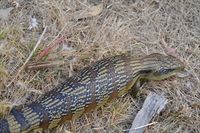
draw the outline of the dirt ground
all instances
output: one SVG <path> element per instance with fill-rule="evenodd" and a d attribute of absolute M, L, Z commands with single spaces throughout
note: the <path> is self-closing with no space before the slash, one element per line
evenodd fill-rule
<path fill-rule="evenodd" d="M 146 133 L 200 133 L 200 28 L 200 0 L 105 0 L 101 1 L 83 0 L 37 0 L 33 1 L 29 0 L 0 0 L 0 99 L 2 107 L 6 102 L 13 106 L 29 102 L 35 99 L 40 95 L 48 91 L 80 69 L 98 60 L 108 56 L 129 52 L 136 55 L 149 54 L 155 52 L 165 54 L 166 47 L 171 47 L 171 50 L 175 50 L 180 59 L 185 61 L 187 74 L 183 76 L 176 76 L 166 80 L 157 82 L 151 82 L 146 85 L 144 90 L 137 98 L 133 98 L 129 95 L 119 99 L 111 104 L 103 107 L 99 110 L 62 125 L 53 131 L 58 133 L 75 132 L 99 133 L 102 132 L 128 132 L 132 122 L 135 116 L 140 109 L 148 93 L 152 91 L 164 96 L 168 99 L 168 104 L 161 114 L 155 116 L 151 122 L 154 123 L 146 128 Z M 168 46 L 162 44 L 163 38 Z"/>

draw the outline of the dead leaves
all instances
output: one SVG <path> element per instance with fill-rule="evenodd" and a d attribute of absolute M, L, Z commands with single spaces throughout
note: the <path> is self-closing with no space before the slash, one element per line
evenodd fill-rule
<path fill-rule="evenodd" d="M 103 3 L 100 4 L 96 6 L 91 6 L 86 9 L 82 10 L 80 10 L 74 13 L 74 19 L 77 20 L 87 18 L 96 16 L 100 14 L 103 10 Z"/>

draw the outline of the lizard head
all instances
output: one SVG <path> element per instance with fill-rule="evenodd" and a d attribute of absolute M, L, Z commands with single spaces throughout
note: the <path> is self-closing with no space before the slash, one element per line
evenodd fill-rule
<path fill-rule="evenodd" d="M 182 62 L 178 59 L 170 55 L 163 55 L 158 53 L 154 53 L 147 56 L 142 60 L 144 65 L 145 65 L 145 62 L 149 62 L 147 63 L 148 69 L 146 70 L 149 70 L 145 77 L 146 79 L 153 80 L 161 80 L 167 78 L 176 74 L 179 72 L 183 71 L 185 66 L 184 66 L 183 62 Z"/>

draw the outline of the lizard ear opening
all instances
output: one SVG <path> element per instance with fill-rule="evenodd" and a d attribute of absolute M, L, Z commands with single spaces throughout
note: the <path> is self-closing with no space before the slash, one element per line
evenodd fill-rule
<path fill-rule="evenodd" d="M 141 73 L 144 74 L 149 74 L 153 72 L 152 70 L 142 70 Z"/>

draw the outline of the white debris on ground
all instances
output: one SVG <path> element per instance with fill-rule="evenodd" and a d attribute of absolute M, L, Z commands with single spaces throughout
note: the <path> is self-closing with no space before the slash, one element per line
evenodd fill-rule
<path fill-rule="evenodd" d="M 38 27 L 38 23 L 36 18 L 34 17 L 30 19 L 30 24 L 28 28 L 30 30 L 34 29 Z"/>

